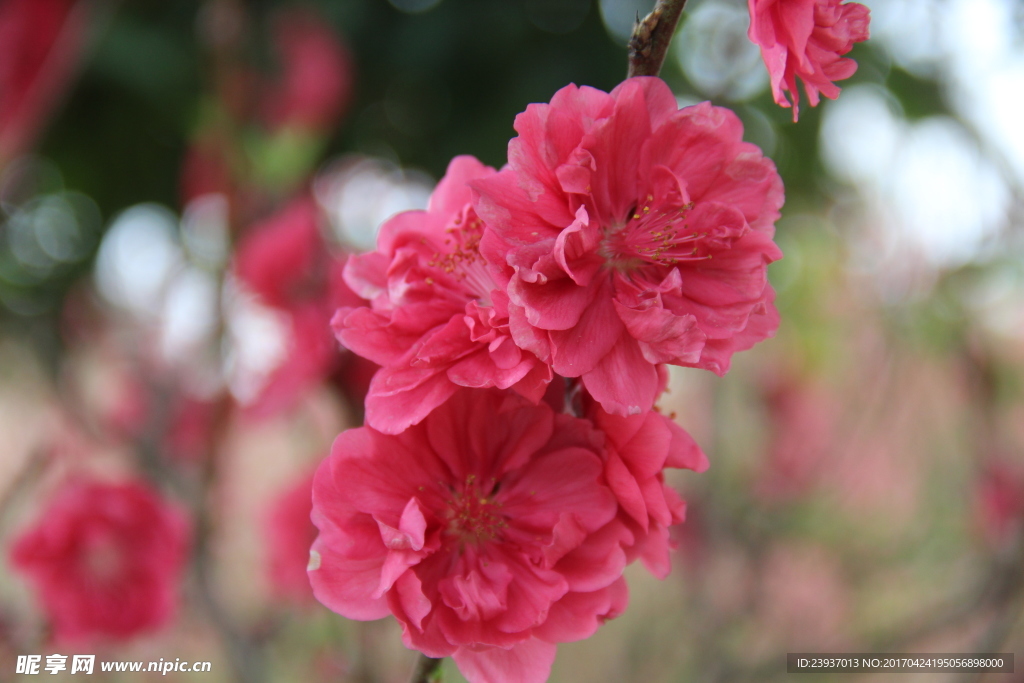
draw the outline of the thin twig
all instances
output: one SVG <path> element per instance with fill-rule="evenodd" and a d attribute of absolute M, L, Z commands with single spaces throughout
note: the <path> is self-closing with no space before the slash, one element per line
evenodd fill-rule
<path fill-rule="evenodd" d="M 628 45 L 629 54 L 627 76 L 658 76 L 686 1 L 687 0 L 658 0 L 656 6 L 645 18 L 637 21 Z"/>
<path fill-rule="evenodd" d="M 433 658 L 420 654 L 417 660 L 413 675 L 411 679 L 411 683 L 435 683 L 440 680 L 440 668 L 443 658 Z"/>
<path fill-rule="evenodd" d="M 262 683 L 267 680 L 267 672 L 263 664 L 262 654 L 252 641 L 234 622 L 219 600 L 214 582 L 212 551 L 213 522 L 208 498 L 215 489 L 218 481 L 220 459 L 223 454 L 229 428 L 233 404 L 230 395 L 224 394 L 214 407 L 214 418 L 204 463 L 201 486 L 196 499 L 193 562 L 192 566 L 199 600 L 219 635 L 231 662 L 239 683 Z"/>
<path fill-rule="evenodd" d="M 45 469 L 47 461 L 47 453 L 42 450 L 35 450 L 27 457 L 7 488 L 0 495 L 0 526 L 2 526 L 7 514 L 23 491 L 33 483 Z"/>

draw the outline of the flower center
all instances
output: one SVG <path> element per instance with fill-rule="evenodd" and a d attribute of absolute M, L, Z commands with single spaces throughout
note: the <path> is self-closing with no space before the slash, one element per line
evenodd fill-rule
<path fill-rule="evenodd" d="M 428 267 L 435 268 L 452 277 L 456 280 L 481 303 L 490 305 L 490 292 L 496 287 L 486 267 L 486 263 L 479 250 L 480 241 L 483 235 L 483 222 L 476 215 L 471 206 L 467 205 L 455 217 L 446 229 L 445 247 L 449 249 L 446 253 L 438 252 L 426 263 Z"/>
<path fill-rule="evenodd" d="M 651 264 L 673 267 L 684 262 L 710 259 L 711 255 L 702 247 L 701 240 L 708 235 L 688 229 L 685 216 L 693 207 L 692 202 L 679 206 L 653 207 L 654 197 L 647 194 L 646 201 L 630 212 L 621 224 L 606 229 L 598 252 L 611 268 L 626 272 Z"/>
<path fill-rule="evenodd" d="M 85 549 L 83 560 L 84 568 L 87 575 L 99 582 L 104 583 L 108 582 L 120 575 L 124 562 L 123 553 L 116 543 L 110 539 L 97 539 Z"/>
<path fill-rule="evenodd" d="M 462 543 L 478 544 L 495 539 L 508 525 L 501 510 L 502 505 L 494 497 L 495 486 L 492 480 L 492 485 L 485 490 L 477 482 L 475 475 L 469 475 L 461 491 L 456 491 L 447 503 L 448 507 L 446 514 L 447 524 L 446 533 Z"/>

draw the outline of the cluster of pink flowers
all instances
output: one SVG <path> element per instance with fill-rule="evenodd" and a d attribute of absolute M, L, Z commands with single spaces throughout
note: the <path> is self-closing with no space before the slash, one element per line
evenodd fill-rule
<path fill-rule="evenodd" d="M 572 85 L 557 92 L 550 104 L 534 104 L 516 118 L 517 137 L 509 145 L 510 164 L 498 173 L 467 157 L 455 158 L 425 212 L 402 213 L 383 226 L 376 252 L 353 258 L 345 271 L 349 284 L 371 307 L 339 309 L 333 323 L 341 344 L 383 366 L 372 382 L 367 400 L 367 423 L 378 430 L 394 434 L 419 421 L 461 386 L 511 388 L 535 402 L 554 375 L 577 378 L 606 411 L 624 416 L 649 411 L 664 385 L 663 364 L 702 367 L 723 375 L 733 354 L 773 334 L 779 322 L 765 268 L 782 254 L 772 240 L 783 199 L 782 183 L 773 165 L 756 146 L 742 141 L 742 124 L 731 111 L 705 104 L 679 109 L 669 87 L 657 78 L 634 78 L 609 93 Z"/>
<path fill-rule="evenodd" d="M 112 484 L 82 472 L 110 466 L 93 451 L 118 449 L 145 458 L 145 466 L 137 469 L 158 480 L 173 469 L 185 482 L 198 472 L 194 465 L 219 456 L 219 436 L 229 428 L 236 402 L 227 395 L 194 388 L 145 353 L 139 354 L 137 375 L 118 371 L 107 406 L 82 399 L 81 410 L 69 411 L 67 435 L 62 424 L 47 447 L 55 455 L 46 466 L 63 459 L 74 474 L 65 478 L 31 524 L 10 544 L 9 564 L 33 589 L 45 623 L 44 633 L 58 642 L 112 642 L 132 639 L 165 628 L 178 612 L 180 585 L 191 551 L 189 514 L 137 476 Z M 348 106 L 355 67 L 343 40 L 313 7 L 292 4 L 271 15 L 273 74 L 238 60 L 216 82 L 220 87 L 205 110 L 218 114 L 202 119 L 182 162 L 180 185 L 183 206 L 213 194 L 227 200 L 234 252 L 224 274 L 284 323 L 286 351 L 243 410 L 247 418 L 266 418 L 290 410 L 328 381 L 347 389 L 353 364 L 340 352 L 328 326 L 335 308 L 361 303 L 341 278 L 346 256 L 332 252 L 320 229 L 320 212 L 300 168 L 285 180 L 239 172 L 238 154 L 221 130 L 226 116 L 256 145 L 299 139 L 301 145 L 322 145 Z M 82 56 L 97 8 L 84 0 L 0 0 L 0 169 L 30 150 L 38 132 L 64 96 Z M 304 565 L 316 531 L 310 520 L 312 473 L 274 504 L 266 519 L 268 578 L 275 597 L 301 603 L 313 601 Z M 108 321 L 97 324 L 91 302 L 71 297 L 66 308 L 67 330 L 78 336 L 68 345 L 104 347 Z M 62 438 L 76 442 L 72 459 L 63 454 Z"/>
<path fill-rule="evenodd" d="M 370 305 L 339 308 L 332 323 L 341 344 L 380 365 L 366 399 L 366 427 L 343 432 L 313 479 L 313 520 L 319 529 L 308 571 L 317 599 L 353 619 L 376 619 L 392 613 L 402 625 L 405 644 L 432 657 L 451 656 L 471 682 L 546 680 L 558 643 L 586 638 L 627 605 L 623 567 L 638 558 L 659 578 L 670 572 L 670 526 L 684 520 L 685 504 L 664 481 L 664 468 L 705 469 L 708 461 L 687 432 L 652 408 L 667 382 L 666 363 L 726 373 L 732 355 L 773 334 L 779 322 L 765 268 L 782 255 L 772 238 L 783 200 L 783 186 L 772 162 L 742 138 L 742 125 L 732 112 L 706 103 L 681 109 L 665 82 L 650 77 L 629 79 L 610 93 L 568 85 L 547 104 L 533 104 L 517 117 L 507 167 L 497 172 L 470 157 L 454 158 L 425 210 L 401 213 L 383 225 L 376 251 L 349 259 L 345 280 Z"/>
<path fill-rule="evenodd" d="M 766 268 L 782 255 L 773 238 L 785 194 L 774 164 L 743 138 L 742 124 L 733 112 L 707 103 L 681 108 L 665 82 L 638 76 L 609 92 L 571 85 L 517 116 L 506 167 L 496 170 L 467 155 L 454 158 L 425 210 L 401 213 L 383 224 L 375 252 L 355 256 L 333 255 L 318 226 L 318 208 L 297 170 L 285 169 L 283 178 L 234 177 L 231 150 L 213 120 L 200 128 L 182 165 L 183 204 L 213 193 L 228 198 L 231 225 L 249 226 L 237 239 L 229 276 L 287 323 L 287 352 L 247 407 L 249 415 L 266 416 L 292 408 L 314 387 L 344 371 L 331 330 L 344 347 L 378 367 L 365 396 L 366 426 L 341 433 L 321 467 L 286 490 L 268 514 L 270 581 L 279 597 L 309 602 L 309 588 L 321 603 L 352 619 L 397 618 L 407 645 L 433 658 L 451 656 L 471 683 L 546 680 L 559 643 L 586 638 L 627 607 L 624 567 L 638 559 L 659 579 L 670 574 L 671 527 L 683 521 L 687 505 L 665 481 L 666 468 L 704 471 L 709 462 L 691 436 L 654 407 L 668 383 L 668 364 L 726 374 L 734 355 L 773 335 L 780 322 Z M 58 640 L 121 639 L 154 630 L 170 620 L 189 547 L 188 519 L 147 485 L 69 481 L 11 548 L 11 563 L 34 585 Z M 280 144 L 321 143 L 351 97 L 352 63 L 344 44 L 309 10 L 291 8 L 278 15 L 272 30 L 282 78 L 263 78 L 239 68 L 215 103 L 229 119 Z M 45 113 L 51 111 L 81 52 L 86 3 L 75 0 L 13 0 L 0 6 L 0 55 L 22 55 L 0 62 L 0 164 L 27 149 Z M 868 9 L 838 0 L 749 0 L 751 39 L 761 47 L 776 102 L 798 114 L 798 76 L 812 106 L 840 92 L 834 82 L 853 75 L 857 63 L 843 56 L 868 35 Z M 212 405 L 188 397 L 174 403 L 166 451 L 188 456 L 212 450 Z M 991 488 L 984 511 L 1001 528 L 1021 518 L 1018 491 Z M 139 438 L 151 408 L 142 396 L 111 418 L 126 438 Z M 297 562 L 312 543 L 308 568 Z"/>

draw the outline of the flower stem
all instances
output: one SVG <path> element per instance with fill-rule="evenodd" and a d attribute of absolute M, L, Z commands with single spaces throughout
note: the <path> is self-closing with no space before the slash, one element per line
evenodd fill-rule
<path fill-rule="evenodd" d="M 410 683 L 438 683 L 441 679 L 440 668 L 443 658 L 432 658 L 420 653 Z"/>
<path fill-rule="evenodd" d="M 639 76 L 658 76 L 686 0 L 659 0 L 651 13 L 636 23 L 628 45 L 628 77 Z"/>

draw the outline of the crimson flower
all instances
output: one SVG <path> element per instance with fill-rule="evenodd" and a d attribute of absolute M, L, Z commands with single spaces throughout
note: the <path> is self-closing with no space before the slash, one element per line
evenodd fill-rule
<path fill-rule="evenodd" d="M 177 601 L 177 584 L 187 556 L 188 526 L 185 516 L 162 499 L 156 491 L 141 483 L 71 482 L 58 491 L 35 524 L 14 541 L 10 556 L 13 567 L 27 576 L 50 619 L 56 641 L 79 641 L 92 638 L 124 639 L 159 628 L 172 618 Z"/>
<path fill-rule="evenodd" d="M 550 368 L 515 343 L 509 328 L 508 296 L 495 283 L 479 251 L 485 227 L 472 207 L 471 181 L 492 177 L 496 172 L 470 156 L 455 157 L 432 195 L 427 211 L 407 211 L 396 216 L 382 226 L 376 252 L 352 257 L 345 271 L 346 280 L 356 293 L 371 302 L 371 307 L 340 308 L 331 323 L 342 345 L 382 366 L 371 382 L 366 401 L 366 423 L 380 431 L 394 434 L 419 421 L 462 387 L 511 388 L 537 402 L 552 376 Z"/>
<path fill-rule="evenodd" d="M 401 622 L 405 644 L 432 657 L 451 656 L 471 683 L 510 681 L 525 683 L 546 680 L 558 643 L 588 638 L 604 622 L 623 611 L 627 597 L 622 574 L 632 534 L 618 518 L 617 498 L 605 483 L 603 437 L 588 420 L 555 413 L 545 401 L 535 405 L 511 391 L 463 389 L 417 424 L 394 436 L 365 427 L 342 432 L 316 474 L 313 487 L 313 519 L 320 532 L 311 552 L 309 574 L 315 595 L 326 606 L 351 619 L 370 620 L 393 614 Z"/>
<path fill-rule="evenodd" d="M 793 120 L 797 121 L 799 99 L 796 78 L 801 77 L 810 105 L 817 106 L 820 93 L 831 99 L 838 97 L 840 89 L 833 81 L 850 78 L 858 67 L 854 60 L 841 57 L 851 50 L 855 43 L 869 39 L 869 8 L 855 2 L 843 3 L 839 0 L 747 0 L 751 19 L 748 37 L 760 47 L 763 59 L 769 72 L 774 99 L 780 106 L 793 108 Z M 785 95 L 788 90 L 793 102 Z"/>
<path fill-rule="evenodd" d="M 681 109 L 664 81 L 649 77 L 628 79 L 610 93 L 570 85 L 556 93 L 550 104 L 531 104 L 515 121 L 519 136 L 509 144 L 509 166 L 496 175 L 473 182 L 481 196 L 475 207 L 489 228 L 480 247 L 498 283 L 507 288 L 510 332 L 518 345 L 548 362 L 560 376 L 581 377 L 585 388 L 610 412 L 623 415 L 649 411 L 662 384 L 657 366 L 667 363 L 704 368 L 724 375 L 732 354 L 774 334 L 778 321 L 765 266 L 782 256 L 772 237 L 783 199 L 782 183 L 773 165 L 756 146 L 742 141 L 742 124 L 732 112 L 706 103 Z"/>

